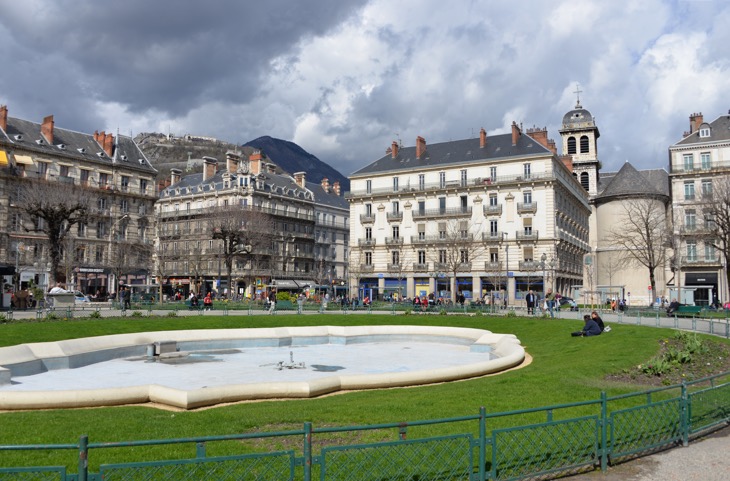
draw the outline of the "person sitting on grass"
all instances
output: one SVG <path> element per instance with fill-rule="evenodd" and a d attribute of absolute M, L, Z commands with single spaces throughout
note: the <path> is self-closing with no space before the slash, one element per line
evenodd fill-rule
<path fill-rule="evenodd" d="M 592 319 L 590 315 L 586 314 L 584 318 L 585 325 L 581 331 L 570 333 L 574 337 L 582 337 L 595 336 L 600 335 L 602 331 L 597 323 Z"/>

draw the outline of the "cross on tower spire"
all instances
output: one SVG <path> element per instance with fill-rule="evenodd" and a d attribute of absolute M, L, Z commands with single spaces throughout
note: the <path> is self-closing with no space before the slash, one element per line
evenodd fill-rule
<path fill-rule="evenodd" d="M 576 108 L 582 108 L 580 102 L 580 93 L 582 93 L 582 89 L 581 91 L 578 83 L 576 83 L 576 89 L 574 92 L 577 96 Z"/>

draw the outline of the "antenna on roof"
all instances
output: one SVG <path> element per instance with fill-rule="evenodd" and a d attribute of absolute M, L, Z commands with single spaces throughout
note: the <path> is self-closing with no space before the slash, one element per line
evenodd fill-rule
<path fill-rule="evenodd" d="M 398 133 L 394 133 L 395 136 L 397 140 L 399 148 L 402 147 L 402 142 L 400 137 Z"/>

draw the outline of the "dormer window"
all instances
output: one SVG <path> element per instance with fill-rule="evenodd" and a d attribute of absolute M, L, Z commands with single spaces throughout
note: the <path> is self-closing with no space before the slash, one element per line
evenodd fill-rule
<path fill-rule="evenodd" d="M 57 144 L 57 148 L 62 149 L 60 150 L 64 150 L 66 149 L 66 145 L 62 143 L 61 144 Z"/>
<path fill-rule="evenodd" d="M 78 152 L 83 154 L 86 153 L 86 149 L 84 148 L 78 148 L 77 150 Z"/>
<path fill-rule="evenodd" d="M 121 155 L 120 158 L 123 161 L 127 161 L 128 159 L 129 158 L 125 155 Z"/>
<path fill-rule="evenodd" d="M 105 153 L 102 151 L 100 151 L 95 154 L 99 157 L 104 157 Z"/>
<path fill-rule="evenodd" d="M 702 127 L 701 129 L 700 127 L 699 134 L 700 138 L 705 138 L 710 137 L 710 132 L 711 132 L 709 127 Z"/>
<path fill-rule="evenodd" d="M 18 141 L 22 141 L 23 139 L 23 135 L 21 134 L 16 134 L 14 137 L 15 140 Z"/>
<path fill-rule="evenodd" d="M 44 145 L 42 144 L 44 143 L 42 139 L 38 139 L 34 142 L 36 142 L 36 144 L 40 145 Z"/>

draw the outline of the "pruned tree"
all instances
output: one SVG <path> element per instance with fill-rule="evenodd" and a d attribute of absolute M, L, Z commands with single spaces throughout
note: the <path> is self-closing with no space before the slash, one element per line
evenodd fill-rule
<path fill-rule="evenodd" d="M 212 239 L 221 241 L 220 255 L 226 268 L 226 275 L 229 288 L 231 288 L 233 264 L 236 258 L 243 258 L 252 264 L 253 257 L 259 252 L 270 247 L 274 233 L 274 224 L 273 219 L 269 214 L 244 206 L 231 206 L 216 208 L 211 214 L 209 220 L 209 228 Z"/>
<path fill-rule="evenodd" d="M 640 199 L 626 199 L 621 204 L 621 208 L 617 214 L 617 220 L 616 227 L 610 230 L 606 238 L 610 245 L 620 248 L 627 256 L 627 262 L 644 267 L 648 270 L 652 292 L 656 292 L 656 269 L 665 265 L 666 255 L 666 242 L 670 235 L 665 201 L 655 198 L 648 197 Z"/>
<path fill-rule="evenodd" d="M 351 293 L 353 290 L 353 286 L 357 296 L 359 299 L 360 295 L 359 289 L 360 287 L 360 280 L 364 274 L 364 255 L 362 250 L 355 248 L 353 248 L 350 252 L 347 271 L 351 281 L 350 288 Z"/>
<path fill-rule="evenodd" d="M 722 264 L 726 266 L 730 266 L 730 177 L 725 176 L 713 179 L 711 186 L 711 192 L 703 192 L 701 207 L 704 215 L 704 222 L 706 229 L 698 231 L 704 233 L 704 241 L 710 245 L 722 255 Z M 726 278 L 726 286 L 730 279 L 730 268 L 724 269 Z"/>
<path fill-rule="evenodd" d="M 407 267 L 411 261 L 409 254 L 404 248 L 402 241 L 395 240 L 392 244 L 388 246 L 390 258 L 390 261 L 387 265 L 387 270 L 398 282 L 398 298 L 403 299 L 403 285 L 407 275 Z"/>
<path fill-rule="evenodd" d="M 471 262 L 477 260 L 483 253 L 485 249 L 484 245 L 476 240 L 471 222 L 462 220 L 452 220 L 439 225 L 439 243 L 436 250 L 431 254 L 436 267 L 440 266 L 451 275 L 451 299 L 454 303 L 456 299 L 456 277 L 459 272 L 471 272 Z"/>
<path fill-rule="evenodd" d="M 48 243 L 51 265 L 51 282 L 66 281 L 62 266 L 62 251 L 67 236 L 72 226 L 86 221 L 89 213 L 89 201 L 90 197 L 84 188 L 71 184 L 48 182 L 41 185 L 27 185 L 22 188 L 19 195 L 20 204 L 22 209 L 30 218 L 32 224 L 24 226 L 27 232 L 36 232 L 44 234 Z"/>

